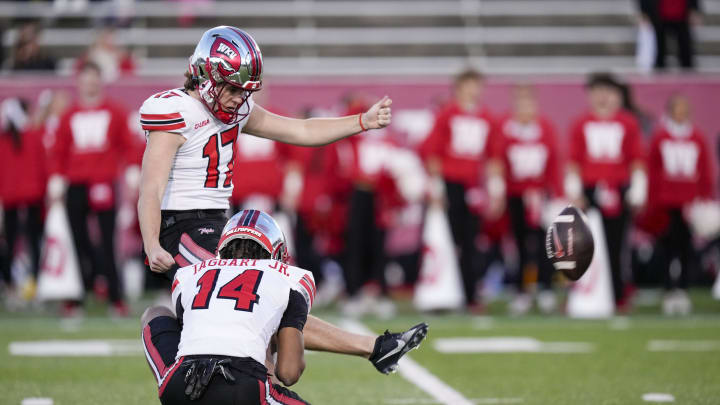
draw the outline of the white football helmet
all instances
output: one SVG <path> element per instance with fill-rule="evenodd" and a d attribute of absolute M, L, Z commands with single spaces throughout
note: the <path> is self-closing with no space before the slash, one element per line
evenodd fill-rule
<path fill-rule="evenodd" d="M 256 210 L 241 210 L 228 221 L 223 230 L 216 253 L 219 255 L 220 251 L 231 241 L 237 239 L 250 239 L 260 244 L 265 250 L 269 252 L 272 259 L 287 263 L 289 259 L 286 240 L 283 232 L 275 220 L 268 214 L 262 211 Z"/>

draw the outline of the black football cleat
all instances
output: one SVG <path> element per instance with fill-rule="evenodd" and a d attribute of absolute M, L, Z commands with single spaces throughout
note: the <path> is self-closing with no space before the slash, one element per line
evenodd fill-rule
<path fill-rule="evenodd" d="M 385 333 L 377 338 L 374 349 L 369 359 L 371 363 L 375 366 L 377 370 L 384 374 L 394 373 L 397 369 L 399 359 L 411 350 L 417 348 L 427 335 L 428 326 L 425 322 L 414 326 L 405 332 L 401 333 L 391 333 L 386 330 Z"/>

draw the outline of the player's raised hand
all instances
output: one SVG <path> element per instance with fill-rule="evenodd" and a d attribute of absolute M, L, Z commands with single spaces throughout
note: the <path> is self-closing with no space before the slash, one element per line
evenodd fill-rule
<path fill-rule="evenodd" d="M 148 259 L 148 263 L 151 270 L 158 273 L 164 273 L 168 271 L 175 263 L 175 262 L 171 254 L 161 247 L 159 246 L 150 249 L 147 253 Z"/>
<path fill-rule="evenodd" d="M 385 96 L 377 102 L 366 112 L 362 115 L 363 125 L 366 129 L 376 129 L 383 128 L 389 125 L 391 121 L 391 108 L 392 100 L 387 96 Z"/>

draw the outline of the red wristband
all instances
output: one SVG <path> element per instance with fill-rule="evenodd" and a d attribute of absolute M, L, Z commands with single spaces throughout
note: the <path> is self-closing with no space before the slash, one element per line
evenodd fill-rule
<path fill-rule="evenodd" d="M 362 132 L 368 131 L 367 130 L 363 125 L 362 120 L 362 113 L 360 113 L 359 115 L 358 113 L 359 122 L 360 128 L 361 126 Z"/>

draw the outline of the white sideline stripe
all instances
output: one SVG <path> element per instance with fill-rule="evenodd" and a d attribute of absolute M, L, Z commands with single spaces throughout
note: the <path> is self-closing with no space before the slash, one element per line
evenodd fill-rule
<path fill-rule="evenodd" d="M 649 351 L 663 352 L 678 351 L 691 351 L 695 352 L 714 351 L 720 350 L 720 341 L 704 340 L 650 340 L 646 349 Z"/>
<path fill-rule="evenodd" d="M 489 398 L 472 398 L 468 400 L 472 403 L 478 405 L 493 404 L 516 404 L 523 403 L 525 399 L 516 397 L 504 398 L 487 397 Z M 399 405 L 428 404 L 440 404 L 441 402 L 435 399 L 427 398 L 398 398 L 394 399 L 388 399 L 384 402 L 388 404 Z"/>
<path fill-rule="evenodd" d="M 560 261 L 562 262 L 557 262 L 553 263 L 553 266 L 558 270 L 571 269 L 575 269 L 576 267 L 576 262 L 574 261 Z"/>
<path fill-rule="evenodd" d="M 575 216 L 573 215 L 558 215 L 554 221 L 554 222 L 563 223 L 573 223 L 575 218 Z"/>
<path fill-rule="evenodd" d="M 413 360 L 406 354 L 399 362 L 398 373 L 404 378 L 437 400 L 439 404 L 452 405 L 471 405 L 474 403 L 463 396 L 463 395 L 448 385 Z M 375 335 L 375 333 L 370 330 L 360 322 L 353 320 L 344 320 L 341 325 L 348 330 L 357 333 Z"/>
<path fill-rule="evenodd" d="M 671 394 L 663 393 L 645 393 L 647 394 L 643 394 L 642 399 L 647 402 L 673 402 L 675 401 L 675 397 Z"/>
<path fill-rule="evenodd" d="M 594 351 L 595 347 L 593 344 L 585 342 L 542 342 L 536 339 L 529 337 L 491 337 L 489 338 L 443 338 L 434 340 L 434 347 L 438 352 L 445 353 L 516 353 L 520 352 L 529 353 L 588 353 Z"/>
<path fill-rule="evenodd" d="M 17 356 L 47 357 L 58 356 L 80 357 L 109 356 L 126 356 L 142 354 L 144 353 L 143 347 L 137 339 L 130 340 L 56 340 L 34 341 L 25 341 L 11 342 L 8 348 L 10 355 Z"/>

